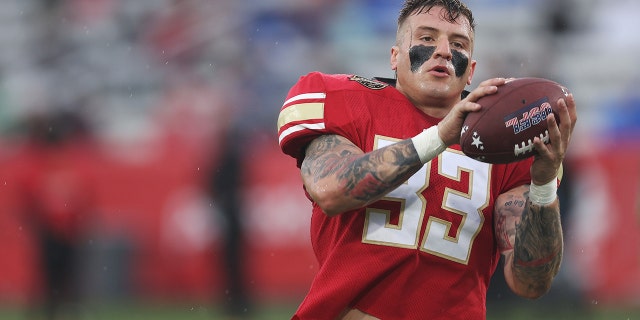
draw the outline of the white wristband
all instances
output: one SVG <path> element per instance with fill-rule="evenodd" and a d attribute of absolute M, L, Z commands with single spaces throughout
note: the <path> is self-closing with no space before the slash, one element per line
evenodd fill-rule
<path fill-rule="evenodd" d="M 442 140 L 439 136 L 438 130 L 437 126 L 432 126 L 422 132 L 411 139 L 419 157 L 421 162 L 424 164 L 434 158 L 446 149 L 446 146 Z"/>
<path fill-rule="evenodd" d="M 553 179 L 553 180 L 545 184 L 540 186 L 536 185 L 532 182 L 530 186 L 529 198 L 533 204 L 540 205 L 547 205 L 551 203 L 556 200 L 557 196 L 556 194 L 557 190 L 557 179 Z"/>

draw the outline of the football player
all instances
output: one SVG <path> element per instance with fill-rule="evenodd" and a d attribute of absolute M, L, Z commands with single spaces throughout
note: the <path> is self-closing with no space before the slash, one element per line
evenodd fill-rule
<path fill-rule="evenodd" d="M 484 319 L 486 315 L 486 291 L 501 254 L 505 257 L 504 272 L 508 285 L 518 295 L 529 298 L 539 297 L 546 293 L 559 269 L 563 248 L 559 204 L 556 196 L 557 178 L 576 119 L 575 101 L 571 95 L 560 101 L 559 125 L 552 114 L 547 119 L 552 143 L 546 145 L 538 139 L 534 143 L 539 156 L 511 164 L 487 164 L 470 159 L 461 153 L 458 142 L 465 114 L 479 110 L 478 99 L 496 92 L 506 79 L 488 79 L 462 98 L 465 87 L 471 84 L 476 64 L 472 57 L 474 42 L 474 18 L 467 6 L 456 0 L 407 0 L 400 12 L 396 43 L 391 49 L 390 66 L 396 73 L 395 80 L 366 79 L 355 75 L 312 73 L 304 76 L 292 87 L 280 112 L 278 122 L 279 143 L 283 152 L 297 159 L 306 192 L 313 205 L 311 220 L 311 237 L 313 249 L 319 262 L 319 270 L 293 319 Z"/>

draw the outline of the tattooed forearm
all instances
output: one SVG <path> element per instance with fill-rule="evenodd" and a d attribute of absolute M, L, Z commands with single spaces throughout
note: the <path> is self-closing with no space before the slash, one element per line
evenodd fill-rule
<path fill-rule="evenodd" d="M 513 245 L 515 241 L 516 229 L 516 225 L 520 220 L 526 204 L 526 199 L 522 193 L 516 193 L 501 194 L 499 204 L 496 204 L 495 227 L 496 240 L 498 241 L 498 245 L 501 252 L 513 249 Z"/>
<path fill-rule="evenodd" d="M 349 157 L 360 152 L 355 146 L 342 143 L 339 137 L 332 135 L 326 135 L 318 138 L 307 148 L 305 160 L 301 168 L 303 175 L 307 175 L 313 177 L 314 183 L 318 181 L 334 174 L 339 170 L 345 158 Z"/>
<path fill-rule="evenodd" d="M 410 141 L 402 141 L 391 147 L 380 149 L 372 152 L 354 160 L 351 164 L 345 167 L 338 175 L 339 180 L 346 182 L 346 192 L 357 199 L 364 201 L 375 199 L 387 193 L 404 182 L 422 166 L 415 152 L 411 153 L 409 150 L 413 147 Z"/>
<path fill-rule="evenodd" d="M 387 147 L 376 150 L 366 154 L 342 137 L 333 135 L 316 138 L 308 148 L 305 160 L 301 168 L 303 175 L 307 175 L 316 183 L 328 179 L 334 179 L 335 184 L 341 186 L 343 195 L 353 198 L 365 203 L 379 198 L 404 182 L 422 166 L 415 150 L 410 140 L 404 140 Z"/>
<path fill-rule="evenodd" d="M 533 292 L 547 291 L 551 281 L 558 272 L 561 263 L 563 246 L 562 231 L 560 221 L 559 207 L 556 203 L 546 206 L 535 205 L 528 200 L 521 220 L 516 226 L 516 232 L 513 256 L 513 270 L 515 276 L 527 285 L 527 289 Z"/>

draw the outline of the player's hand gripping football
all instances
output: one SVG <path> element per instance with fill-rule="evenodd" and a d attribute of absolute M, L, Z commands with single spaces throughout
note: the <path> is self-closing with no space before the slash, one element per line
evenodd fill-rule
<path fill-rule="evenodd" d="M 531 172 L 532 182 L 537 185 L 542 185 L 551 181 L 557 177 L 559 169 L 565 156 L 577 118 L 577 114 L 575 100 L 572 94 L 568 94 L 565 99 L 558 99 L 558 107 L 559 123 L 557 123 L 553 113 L 549 114 L 546 120 L 550 138 L 550 143 L 546 144 L 540 139 L 536 137 L 534 140 L 534 146 L 538 154 L 536 156 L 531 168 Z"/>
<path fill-rule="evenodd" d="M 503 85 L 508 79 L 502 78 L 493 78 L 481 82 L 478 87 L 471 91 L 466 98 L 455 104 L 451 110 L 443 120 L 438 124 L 439 136 L 447 146 L 459 143 L 461 129 L 467 113 L 477 111 L 481 108 L 480 104 L 476 103 L 478 99 L 487 95 L 496 93 L 499 86 Z"/>

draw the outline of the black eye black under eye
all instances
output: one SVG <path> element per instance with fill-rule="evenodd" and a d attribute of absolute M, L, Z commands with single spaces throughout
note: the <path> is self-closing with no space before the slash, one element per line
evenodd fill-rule
<path fill-rule="evenodd" d="M 435 46 L 430 46 L 418 45 L 410 48 L 409 53 L 409 57 L 411 64 L 411 71 L 416 72 L 420 67 L 423 63 L 430 59 L 435 51 Z"/>
<path fill-rule="evenodd" d="M 454 66 L 456 77 L 460 77 L 463 75 L 467 68 L 469 63 L 469 59 L 465 54 L 460 51 L 456 50 L 451 50 L 452 54 L 452 62 Z"/>

